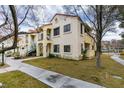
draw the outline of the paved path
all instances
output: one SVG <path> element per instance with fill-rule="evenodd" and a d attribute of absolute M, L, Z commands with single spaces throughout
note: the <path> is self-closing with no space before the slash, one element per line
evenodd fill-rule
<path fill-rule="evenodd" d="M 112 59 L 121 64 L 124 65 L 124 60 L 120 58 L 120 56 L 116 54 L 112 55 L 114 56 L 111 56 Z"/>
<path fill-rule="evenodd" d="M 14 70 L 18 70 L 27 74 L 48 85 L 55 88 L 101 88 L 103 87 L 92 83 L 91 83 L 77 79 L 66 76 L 55 72 L 46 70 L 41 68 L 36 67 L 28 64 L 22 63 L 23 60 L 15 60 L 11 58 L 7 58 L 6 62 L 9 66 L 10 64 L 10 67 L 16 69 Z"/>
<path fill-rule="evenodd" d="M 10 72 L 11 71 L 15 71 L 17 69 L 13 67 L 5 67 L 7 68 L 2 68 L 0 69 L 0 73 Z"/>

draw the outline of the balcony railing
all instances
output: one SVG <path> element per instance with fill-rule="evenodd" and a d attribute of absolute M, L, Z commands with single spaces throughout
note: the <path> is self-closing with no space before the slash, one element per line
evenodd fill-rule
<path fill-rule="evenodd" d="M 44 38 L 40 36 L 39 38 L 38 36 L 38 41 L 40 41 L 44 40 Z M 47 35 L 46 40 L 51 40 L 51 36 L 49 35 Z"/>
<path fill-rule="evenodd" d="M 38 35 L 38 41 L 42 41 L 43 39 L 43 33 L 42 33 Z"/>

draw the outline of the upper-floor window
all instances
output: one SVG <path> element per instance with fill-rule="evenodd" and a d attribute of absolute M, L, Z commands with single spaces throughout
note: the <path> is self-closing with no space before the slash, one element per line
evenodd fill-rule
<path fill-rule="evenodd" d="M 54 51 L 55 53 L 59 53 L 59 46 L 60 48 L 59 44 L 57 44 L 52 47 L 54 47 Z"/>
<path fill-rule="evenodd" d="M 58 21 L 57 17 L 55 20 L 55 23 L 59 22 Z"/>
<path fill-rule="evenodd" d="M 53 35 L 56 36 L 60 34 L 60 27 L 56 27 L 58 28 L 54 28 L 54 30 Z"/>
<path fill-rule="evenodd" d="M 80 25 L 80 31 L 82 35 L 83 33 L 82 22 Z"/>
<path fill-rule="evenodd" d="M 64 52 L 70 52 L 71 50 L 71 49 L 70 45 L 64 45 Z"/>
<path fill-rule="evenodd" d="M 64 25 L 64 32 L 68 32 L 72 29 L 71 28 L 70 24 L 66 24 L 68 25 Z"/>

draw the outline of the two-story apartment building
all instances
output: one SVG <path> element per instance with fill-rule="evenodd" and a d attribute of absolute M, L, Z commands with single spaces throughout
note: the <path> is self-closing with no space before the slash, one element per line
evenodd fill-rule
<path fill-rule="evenodd" d="M 89 26 L 82 22 L 80 18 L 81 17 L 71 15 L 61 14 L 55 14 L 53 18 L 51 19 L 50 23 L 42 25 L 40 28 L 40 31 L 30 30 L 29 30 L 27 34 L 19 35 L 18 48 L 19 51 L 21 56 L 26 56 L 32 54 L 30 53 L 35 53 L 36 56 L 39 56 L 48 57 L 50 53 L 54 55 L 62 58 L 78 60 L 82 59 L 82 51 L 83 53 L 86 49 L 86 57 L 90 58 L 94 57 L 95 53 L 95 45 L 94 40 L 85 32 L 87 31 L 91 32 L 92 31 Z M 6 44 L 8 44 L 7 42 Z M 9 44 L 10 46 L 10 43 Z"/>
<path fill-rule="evenodd" d="M 86 29 L 87 31 L 91 31 L 90 27 L 82 22 L 80 18 L 81 17 L 71 15 L 61 14 L 56 14 L 52 19 L 50 23 L 45 25 L 41 26 L 41 32 L 36 34 L 37 35 L 36 46 L 36 55 L 38 56 L 43 55 L 43 57 L 46 57 L 50 55 L 48 54 L 53 54 L 62 58 L 66 58 L 71 59 L 78 60 L 82 59 L 82 52 L 85 50 L 87 50 L 87 57 L 90 58 L 94 57 L 95 53 L 95 45 L 94 40 L 86 33 Z"/>

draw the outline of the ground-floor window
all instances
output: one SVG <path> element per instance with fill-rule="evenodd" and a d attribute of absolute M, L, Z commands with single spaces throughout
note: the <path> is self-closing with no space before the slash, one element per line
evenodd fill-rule
<path fill-rule="evenodd" d="M 71 49 L 70 45 L 64 45 L 64 52 L 70 52 L 71 50 Z"/>
<path fill-rule="evenodd" d="M 59 53 L 59 48 L 60 48 L 59 44 L 55 44 L 57 45 L 54 45 L 54 51 L 55 53 Z"/>

